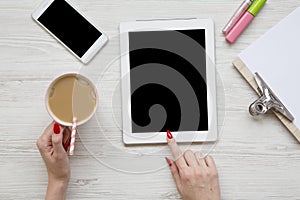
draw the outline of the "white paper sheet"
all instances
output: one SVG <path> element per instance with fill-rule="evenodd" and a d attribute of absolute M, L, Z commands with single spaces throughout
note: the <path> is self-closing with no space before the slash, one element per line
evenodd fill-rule
<path fill-rule="evenodd" d="M 297 127 L 300 128 L 300 50 L 300 7 L 299 7 L 276 25 L 242 52 L 239 56 L 250 70 L 252 72 L 258 72 L 264 80 L 270 87 L 293 115 L 295 119 L 294 122 Z"/>

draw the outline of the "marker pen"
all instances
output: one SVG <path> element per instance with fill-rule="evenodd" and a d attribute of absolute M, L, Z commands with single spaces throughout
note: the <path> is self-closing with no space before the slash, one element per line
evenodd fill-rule
<path fill-rule="evenodd" d="M 239 20 L 228 34 L 226 37 L 226 39 L 229 43 L 233 43 L 254 18 L 263 6 L 267 0 L 255 0 L 252 4 Z"/>
<path fill-rule="evenodd" d="M 242 3 L 234 13 L 233 15 L 225 26 L 222 31 L 226 36 L 233 27 L 236 23 L 247 10 L 251 4 L 252 4 L 253 0 L 244 0 Z"/>

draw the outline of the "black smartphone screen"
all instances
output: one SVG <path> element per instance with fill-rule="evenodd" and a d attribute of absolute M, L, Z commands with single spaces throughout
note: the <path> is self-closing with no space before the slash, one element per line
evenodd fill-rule
<path fill-rule="evenodd" d="M 55 0 L 45 11 L 37 20 L 42 24 L 60 40 L 68 47 L 79 57 L 81 58 L 95 42 L 95 41 L 103 34 L 99 31 L 80 14 L 70 5 L 66 1 L 62 0 Z"/>

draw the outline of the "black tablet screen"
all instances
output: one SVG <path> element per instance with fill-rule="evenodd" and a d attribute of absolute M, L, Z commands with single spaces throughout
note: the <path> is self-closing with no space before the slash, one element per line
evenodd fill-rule
<path fill-rule="evenodd" d="M 163 132 L 167 130 L 174 131 L 208 131 L 207 89 L 206 80 L 206 64 L 205 41 L 205 29 L 194 29 L 192 30 L 169 30 L 155 31 L 129 32 L 130 83 L 131 95 L 131 107 L 132 129 L 132 133 L 153 132 Z"/>

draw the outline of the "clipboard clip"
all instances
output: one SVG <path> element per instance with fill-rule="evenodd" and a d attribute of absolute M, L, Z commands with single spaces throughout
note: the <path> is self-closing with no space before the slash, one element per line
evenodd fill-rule
<path fill-rule="evenodd" d="M 280 113 L 292 122 L 294 119 L 293 115 L 292 115 L 279 99 L 261 77 L 257 72 L 255 72 L 254 77 L 256 82 L 258 86 L 258 90 L 261 96 L 249 106 L 249 111 L 252 116 L 262 115 L 266 113 L 268 110 L 272 109 Z"/>

